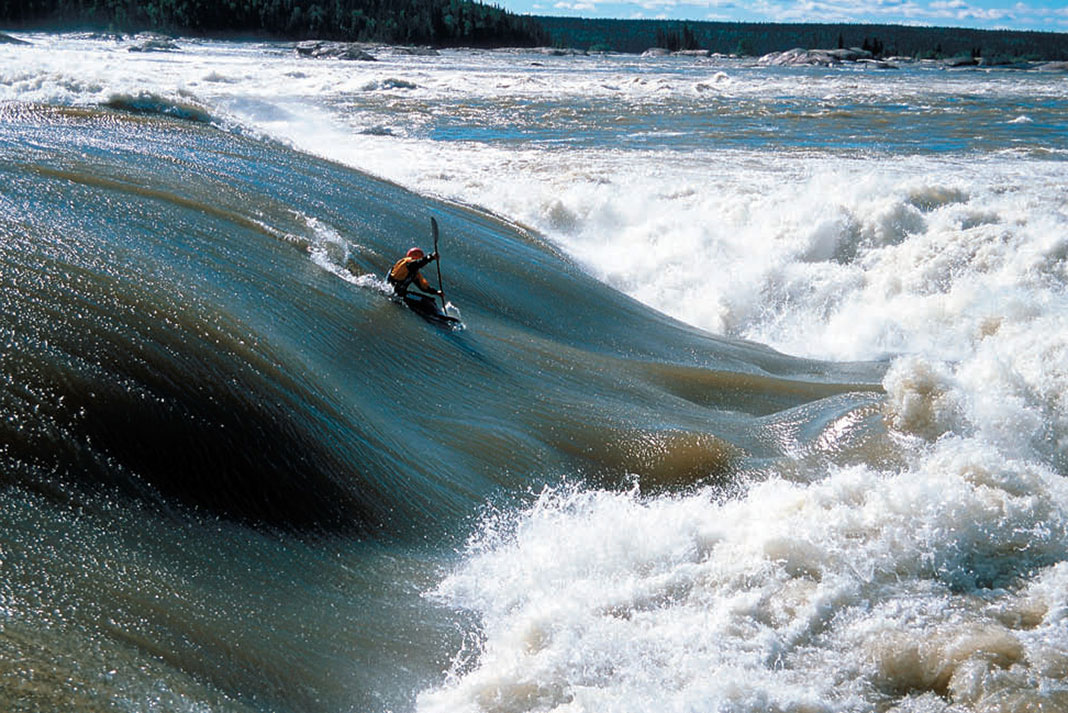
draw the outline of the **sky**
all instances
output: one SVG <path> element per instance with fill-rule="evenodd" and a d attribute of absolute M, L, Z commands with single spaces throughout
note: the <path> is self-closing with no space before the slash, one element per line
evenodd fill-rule
<path fill-rule="evenodd" d="M 740 22 L 787 22 L 898 24 L 1068 32 L 1068 0 L 754 0 L 747 2 L 743 0 L 487 0 L 492 4 L 523 14 L 624 18 L 671 19 Z"/>

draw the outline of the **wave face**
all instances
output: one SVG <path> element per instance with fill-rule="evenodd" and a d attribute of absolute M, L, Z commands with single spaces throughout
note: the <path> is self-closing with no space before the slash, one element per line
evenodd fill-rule
<path fill-rule="evenodd" d="M 5 547 L 50 574 L 18 577 L 6 589 L 15 634 L 3 641 L 12 659 L 81 661 L 92 669 L 110 658 L 163 657 L 147 674 L 82 675 L 59 663 L 40 664 L 56 680 L 79 679 L 85 701 L 143 697 L 151 679 L 162 676 L 173 704 L 325 711 L 346 699 L 386 708 L 402 704 L 445 667 L 439 646 L 453 647 L 439 609 L 418 594 L 456 533 L 486 502 L 530 501 L 530 493 L 567 477 L 614 488 L 635 478 L 652 493 L 708 482 L 726 483 L 805 447 L 815 459 L 837 450 L 878 448 L 887 435 L 877 414 L 882 364 L 833 365 L 788 357 L 756 344 L 716 339 L 672 320 L 596 282 L 535 236 L 464 207 L 434 202 L 332 163 L 160 111 L 153 113 L 8 104 L 0 124 L 0 171 L 5 189 L 0 219 L 4 348 L 3 517 L 10 526 Z M 441 222 L 450 296 L 464 317 L 460 330 L 433 324 L 389 299 L 381 275 L 412 242 L 426 243 L 430 215 Z M 343 655 L 342 614 L 370 630 L 368 679 L 348 674 L 338 684 L 335 663 L 313 673 L 285 664 L 292 650 L 317 660 Z M 248 634 L 256 619 L 250 596 L 275 613 L 276 632 L 257 642 Z M 306 594 L 311 612 L 281 598 L 303 588 L 305 559 L 317 574 Z M 384 671 L 412 655 L 423 668 L 400 683 Z M 64 697 L 46 682 L 26 694 L 43 707 Z M 32 538 L 32 523 L 71 542 L 58 550 Z M 338 613 L 335 579 L 354 589 Z M 234 609 L 233 617 L 220 616 L 215 597 Z M 415 558 L 410 575 L 394 558 Z M 379 580 L 399 576 L 401 593 Z M 126 602 L 115 615 L 105 614 L 114 599 Z M 392 653 L 397 636 L 415 642 Z M 189 553 L 176 558 L 172 537 Z M 307 538 L 327 538 L 317 550 Z M 230 672 L 230 655 L 244 662 Z"/>
<path fill-rule="evenodd" d="M 431 205 L 401 190 L 277 147 L 191 124 L 96 111 L 14 108 L 5 113 L 7 132 L 29 146 L 4 160 L 8 184 L 4 255 L 11 350 L 6 353 L 11 381 L 8 441 L 19 468 L 138 490 L 145 485 L 211 511 L 281 526 L 356 524 L 363 528 L 400 530 L 426 518 L 467 511 L 494 486 L 528 483 L 536 472 L 655 472 L 666 479 L 724 473 L 735 458 L 780 455 L 783 447 L 752 419 L 839 393 L 876 388 L 880 368 L 838 369 L 787 358 L 759 346 L 711 340 L 604 288 L 522 233 L 468 211 L 439 205 L 449 242 L 450 294 L 461 305 L 469 330 L 437 330 L 386 298 L 379 278 L 410 242 L 425 242 Z M 681 447 L 715 465 L 706 473 L 671 460 Z M 732 387 L 736 395 L 700 394 L 704 378 Z"/>
<path fill-rule="evenodd" d="M 176 710 L 649 711 L 998 711 L 1066 708 L 1068 461 L 1065 217 L 1061 193 L 1068 97 L 1061 74 L 904 68 L 897 72 L 756 67 L 737 62 L 460 52 L 417 58 L 381 49 L 377 63 L 308 62 L 283 45 L 188 42 L 166 59 L 132 56 L 120 42 L 36 35 L 33 48 L 0 48 L 0 223 L 4 333 L 2 550 L 3 660 L 30 662 L 0 675 L 39 709 L 163 698 Z M 442 330 L 388 300 L 381 274 L 413 242 L 427 246 L 429 216 L 441 223 L 445 288 L 464 328 Z"/>

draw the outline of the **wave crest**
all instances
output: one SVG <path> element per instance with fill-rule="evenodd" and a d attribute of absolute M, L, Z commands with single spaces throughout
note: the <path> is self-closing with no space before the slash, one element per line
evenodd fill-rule
<path fill-rule="evenodd" d="M 140 114 L 165 116 L 173 118 L 201 123 L 213 123 L 215 118 L 207 107 L 191 99 L 185 98 L 181 99 L 163 96 L 149 91 L 142 91 L 135 93 L 114 93 L 103 103 L 104 107 Z"/>

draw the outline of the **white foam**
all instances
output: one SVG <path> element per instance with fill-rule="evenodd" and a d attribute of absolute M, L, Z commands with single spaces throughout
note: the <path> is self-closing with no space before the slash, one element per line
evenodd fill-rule
<path fill-rule="evenodd" d="M 859 467 L 834 470 L 821 482 L 801 485 L 776 479 L 755 485 L 742 499 L 716 503 L 712 491 L 679 498 L 642 499 L 637 493 L 546 492 L 529 513 L 488 520 L 461 567 L 434 594 L 451 605 L 474 610 L 484 623 L 481 655 L 439 689 L 421 695 L 420 711 L 667 711 L 866 710 L 905 691 L 944 693 L 947 682 L 965 667 L 1005 668 L 1035 691 L 1064 690 L 1063 670 L 1042 671 L 1034 661 L 1063 643 L 1064 593 L 1048 583 L 1064 580 L 1063 554 L 1068 543 L 1068 490 L 1062 478 L 1040 466 L 1006 459 L 965 439 L 942 441 L 922 464 L 900 474 Z M 969 682 L 971 699 L 995 696 L 1011 683 L 984 679 Z"/>
<path fill-rule="evenodd" d="M 831 359 L 889 359 L 884 412 L 903 467 L 832 467 L 809 484 L 773 478 L 726 503 L 709 490 L 681 498 L 577 491 L 546 492 L 531 509 L 486 520 L 455 573 L 435 590 L 440 601 L 475 612 L 483 628 L 469 638 L 444 685 L 420 695 L 421 710 L 691 711 L 872 710 L 892 700 L 898 711 L 943 711 L 947 699 L 974 711 L 1064 703 L 1068 580 L 1064 476 L 1068 469 L 1068 216 L 1063 205 L 1064 148 L 1035 134 L 1042 101 L 1063 102 L 1068 85 L 1055 75 L 792 72 L 614 57 L 557 59 L 509 53 L 446 52 L 435 58 L 383 54 L 375 64 L 305 61 L 280 45 L 186 44 L 182 52 L 153 56 L 127 53 L 122 44 L 41 35 L 32 48 L 0 46 L 0 100 L 98 104 L 115 95 L 154 95 L 163 106 L 197 104 L 219 118 L 429 193 L 483 206 L 542 231 L 604 281 L 660 310 L 716 333 L 753 339 L 795 354 Z M 962 93 L 992 104 L 995 123 L 1023 142 L 999 151 L 864 153 L 767 150 L 757 141 L 672 149 L 699 117 L 730 109 L 740 125 L 761 121 L 767 98 L 802 101 L 814 121 L 847 105 L 894 105 L 918 125 L 951 111 Z M 309 254 L 322 268 L 375 289 L 387 289 L 375 276 L 355 277 L 341 268 L 356 249 L 317 217 L 306 217 Z M 562 126 L 560 140 L 526 141 L 520 122 L 528 107 L 582 107 L 583 112 L 544 115 Z M 442 116 L 470 129 L 514 127 L 517 134 L 484 141 L 435 140 Z M 583 134 L 618 125 L 620 140 L 646 141 L 642 150 Z M 634 115 L 657 116 L 661 125 L 632 124 Z"/>

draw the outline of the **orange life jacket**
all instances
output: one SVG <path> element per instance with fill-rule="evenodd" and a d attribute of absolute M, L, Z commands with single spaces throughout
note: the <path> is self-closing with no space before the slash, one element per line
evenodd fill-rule
<path fill-rule="evenodd" d="M 418 271 L 430 261 L 425 258 L 419 259 L 404 257 L 395 263 L 388 276 L 388 282 L 393 286 L 395 291 L 401 294 L 405 293 L 413 281 L 423 290 L 430 291 L 429 282 Z"/>

